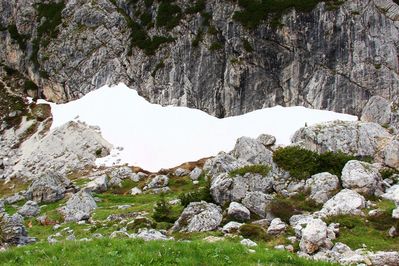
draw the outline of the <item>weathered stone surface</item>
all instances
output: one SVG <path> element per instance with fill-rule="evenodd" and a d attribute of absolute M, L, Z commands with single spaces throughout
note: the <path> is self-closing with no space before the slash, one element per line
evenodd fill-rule
<path fill-rule="evenodd" d="M 252 164 L 258 164 L 271 165 L 272 161 L 273 152 L 269 150 L 258 140 L 246 137 L 240 137 L 236 142 L 234 149 L 230 153 L 231 155 L 240 160 L 248 162 Z"/>
<path fill-rule="evenodd" d="M 385 194 L 381 195 L 382 198 L 390 200 L 395 202 L 398 207 L 399 205 L 399 184 L 397 184 L 387 189 Z"/>
<path fill-rule="evenodd" d="M 86 190 L 99 193 L 107 191 L 108 187 L 108 178 L 106 175 L 103 175 L 94 177 L 93 176 L 93 180 L 91 181 L 85 186 Z"/>
<path fill-rule="evenodd" d="M 175 176 L 182 177 L 182 176 L 186 176 L 190 174 L 190 171 L 187 170 L 182 168 L 179 168 L 175 170 Z"/>
<path fill-rule="evenodd" d="M 165 175 L 159 175 L 155 177 L 144 187 L 144 190 L 155 189 L 162 188 L 167 186 L 169 182 L 169 178 Z"/>
<path fill-rule="evenodd" d="M 142 239 L 145 241 L 150 241 L 169 240 L 173 240 L 173 238 L 167 236 L 159 231 L 152 229 L 142 228 L 144 229 L 140 229 L 138 233 L 132 236 L 133 238 L 137 238 Z"/>
<path fill-rule="evenodd" d="M 286 230 L 287 226 L 280 218 L 276 218 L 272 220 L 267 230 L 267 233 L 271 235 L 278 235 L 282 233 Z"/>
<path fill-rule="evenodd" d="M 262 218 L 266 218 L 268 215 L 267 209 L 271 202 L 273 198 L 273 196 L 266 194 L 256 191 L 258 192 L 248 192 L 245 197 L 242 201 L 242 204 L 246 207 L 252 212 L 258 215 Z"/>
<path fill-rule="evenodd" d="M 265 193 L 271 192 L 273 187 L 273 180 L 271 176 L 271 172 L 268 176 L 263 176 L 259 174 L 248 173 L 243 176 L 232 176 L 228 173 L 224 173 L 226 174 L 221 174 L 216 177 L 212 179 L 210 192 L 215 202 L 222 205 L 234 201 L 239 202 L 246 196 L 248 192 L 253 192 L 257 191 Z"/>
<path fill-rule="evenodd" d="M 302 231 L 302 237 L 300 243 L 300 250 L 308 254 L 312 254 L 319 250 L 320 248 L 324 246 L 327 240 L 327 226 L 322 220 L 318 219 L 312 219 Z"/>
<path fill-rule="evenodd" d="M 386 145 L 383 151 L 384 162 L 387 166 L 398 169 L 399 171 L 399 140 L 393 140 L 387 145 Z"/>
<path fill-rule="evenodd" d="M 224 152 L 220 152 L 217 156 L 206 161 L 204 165 L 204 169 L 209 175 L 214 177 L 222 173 L 228 173 L 231 171 L 249 164 L 249 163 L 245 162 L 241 160 L 238 160 L 234 157 Z"/>
<path fill-rule="evenodd" d="M 305 148 L 313 151 L 320 152 L 332 151 L 335 152 L 341 151 L 345 153 L 361 156 L 375 156 L 385 147 L 392 137 L 386 130 L 376 123 L 341 121 L 333 121 L 299 129 L 292 138 L 292 142 Z"/>
<path fill-rule="evenodd" d="M 97 130 L 79 122 L 73 122 L 71 121 L 62 126 L 51 131 L 41 139 L 32 138 L 25 142 L 21 147 L 22 156 L 18 164 L 14 166 L 14 170 L 21 175 L 32 178 L 37 178 L 45 172 L 50 171 L 64 175 L 75 170 L 80 170 L 87 166 L 95 165 L 95 161 L 98 156 L 103 156 L 108 155 L 112 145 L 105 141 Z"/>
<path fill-rule="evenodd" d="M 262 134 L 258 136 L 256 140 L 262 144 L 267 147 L 274 145 L 276 141 L 276 138 L 274 136 L 266 134 Z"/>
<path fill-rule="evenodd" d="M 241 244 L 248 247 L 256 247 L 257 245 L 255 242 L 249 239 L 244 239 L 240 241 Z"/>
<path fill-rule="evenodd" d="M 199 179 L 203 173 L 202 169 L 198 167 L 196 167 L 190 172 L 190 176 L 191 180 L 195 181 Z"/>
<path fill-rule="evenodd" d="M 123 166 L 121 167 L 117 167 L 112 169 L 112 170 L 109 174 L 109 176 L 112 178 L 117 178 L 122 180 L 130 178 L 132 178 L 133 174 L 134 174 L 131 168 L 127 166 Z"/>
<path fill-rule="evenodd" d="M 135 182 L 138 182 L 146 178 L 147 176 L 147 174 L 141 172 L 137 172 L 139 173 L 136 173 L 131 176 L 131 180 Z"/>
<path fill-rule="evenodd" d="M 324 203 L 332 197 L 335 192 L 339 189 L 340 185 L 338 177 L 329 173 L 325 172 L 314 175 L 306 181 L 306 186 L 305 188 L 310 190 L 310 198 L 314 200 L 318 203 Z"/>
<path fill-rule="evenodd" d="M 39 205 L 34 201 L 27 201 L 18 211 L 18 213 L 24 217 L 33 217 L 38 215 L 40 211 Z"/>
<path fill-rule="evenodd" d="M 337 194 L 323 205 L 321 212 L 329 216 L 343 215 L 348 214 L 357 215 L 361 214 L 361 209 L 366 208 L 366 202 L 364 197 L 356 192 L 348 189 L 343 189 Z"/>
<path fill-rule="evenodd" d="M 230 218 L 236 221 L 246 221 L 250 219 L 250 212 L 246 207 L 239 203 L 235 202 L 231 202 L 228 208 L 227 213 Z"/>
<path fill-rule="evenodd" d="M 65 206 L 60 208 L 59 211 L 63 214 L 65 222 L 72 222 L 70 221 L 76 222 L 89 219 L 93 210 L 97 208 L 96 203 L 93 198 L 89 193 L 84 190 L 82 190 L 72 196 L 67 202 Z"/>
<path fill-rule="evenodd" d="M 223 225 L 222 231 L 225 233 L 236 233 L 242 225 L 242 223 L 234 222 L 236 221 L 232 221 L 228 223 L 224 226 Z"/>
<path fill-rule="evenodd" d="M 380 195 L 383 193 L 382 178 L 377 168 L 376 168 L 371 164 L 354 160 L 350 160 L 352 161 L 347 162 L 343 169 L 341 178 L 342 182 L 342 186 L 344 187 L 365 195 L 374 195 L 372 194 Z"/>
<path fill-rule="evenodd" d="M 222 221 L 223 217 L 221 213 L 221 208 L 214 204 L 202 201 L 200 202 L 192 202 L 186 207 L 181 215 L 172 228 L 173 231 L 188 232 L 198 232 L 211 231 L 217 229 Z"/>
<path fill-rule="evenodd" d="M 143 193 L 141 189 L 137 187 L 133 187 L 135 188 L 132 188 L 131 193 L 131 195 L 138 195 Z"/>
<path fill-rule="evenodd" d="M 67 190 L 73 186 L 70 180 L 60 175 L 51 173 L 48 173 L 34 180 L 30 187 L 29 187 L 27 192 L 28 198 L 36 202 L 41 203 L 48 203 L 57 201 L 63 198 Z"/>
<path fill-rule="evenodd" d="M 399 252 L 385 252 L 381 251 L 370 255 L 368 257 L 371 261 L 373 265 L 374 266 L 394 266 L 398 265 L 399 261 Z"/>
<path fill-rule="evenodd" d="M 19 214 L 15 214 L 11 216 L 5 213 L 0 213 L 0 245 L 24 245 L 29 243 L 34 242 L 34 239 L 28 237 L 28 235 L 24 225 L 23 217 Z"/>

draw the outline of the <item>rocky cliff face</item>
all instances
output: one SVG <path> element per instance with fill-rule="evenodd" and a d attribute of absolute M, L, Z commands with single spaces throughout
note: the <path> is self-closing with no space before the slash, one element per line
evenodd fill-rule
<path fill-rule="evenodd" d="M 94 1 L 72 0 L 59 1 L 21 0 L 16 1 L 0 0 L 0 62 L 10 68 L 16 69 L 38 85 L 40 94 L 48 99 L 59 102 L 75 99 L 105 84 L 124 82 L 154 103 L 180 105 L 198 108 L 219 117 L 235 115 L 278 104 L 284 106 L 299 105 L 360 115 L 369 98 L 375 95 L 381 96 L 391 102 L 397 100 L 399 93 L 398 59 L 399 27 L 399 6 L 391 0 L 316 1 L 321 2 L 305 12 L 288 9 L 284 10 L 283 15 L 265 20 L 251 27 L 237 19 L 237 12 L 245 10 L 244 1 L 211 0 L 205 1 L 144 1 L 98 0 Z M 31 94 L 38 92 L 26 90 Z"/>

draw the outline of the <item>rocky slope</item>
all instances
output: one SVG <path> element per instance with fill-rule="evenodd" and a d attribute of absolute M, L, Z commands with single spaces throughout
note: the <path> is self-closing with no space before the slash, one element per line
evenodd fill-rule
<path fill-rule="evenodd" d="M 253 8 L 247 8 L 244 1 L 141 1 L 100 0 L 96 1 L 62 1 L 58 0 L 46 1 L 31 0 L 17 1 L 0 0 L 0 63 L 24 73 L 39 88 L 28 91 L 58 102 L 79 98 L 86 93 L 105 84 L 113 84 L 123 81 L 154 103 L 183 105 L 198 108 L 219 117 L 235 115 L 278 104 L 286 106 L 299 105 L 360 115 L 370 96 L 379 95 L 390 103 L 397 100 L 399 80 L 398 75 L 399 7 L 391 0 L 311 1 L 303 6 L 298 5 L 296 11 L 288 7 L 265 6 L 260 17 Z M 267 11 L 275 9 L 278 14 L 266 17 Z M 252 4 L 256 1 L 246 1 Z"/>

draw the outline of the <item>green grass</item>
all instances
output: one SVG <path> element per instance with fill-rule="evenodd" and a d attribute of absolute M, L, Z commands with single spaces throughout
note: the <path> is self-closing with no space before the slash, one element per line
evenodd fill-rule
<path fill-rule="evenodd" d="M 139 240 L 125 239 L 102 239 L 88 242 L 69 242 L 51 245 L 42 243 L 13 249 L 0 253 L 0 260 L 3 265 L 115 265 L 282 265 L 301 265 L 305 266 L 312 265 L 316 265 L 320 266 L 333 264 L 323 262 L 309 261 L 284 251 L 266 250 L 264 246 L 255 247 L 255 254 L 248 253 L 247 248 L 238 243 L 234 243 L 225 241 L 211 244 L 200 241 L 186 242 L 176 242 L 172 241 L 164 242 L 146 242 Z"/>
<path fill-rule="evenodd" d="M 250 165 L 239 168 L 232 171 L 229 174 L 230 177 L 233 177 L 238 175 L 243 176 L 248 173 L 257 174 L 259 174 L 263 176 L 267 176 L 271 169 L 271 167 L 267 165 L 257 164 L 253 164 L 255 165 Z"/>
<path fill-rule="evenodd" d="M 399 243 L 398 239 L 389 237 L 388 231 L 391 226 L 399 227 L 399 221 L 392 218 L 392 211 L 395 207 L 394 203 L 390 201 L 384 200 L 377 203 L 379 209 L 383 210 L 382 214 L 375 217 L 365 217 L 345 215 L 327 218 L 326 222 L 331 223 L 331 222 L 340 223 L 340 232 L 339 236 L 336 240 L 336 242 L 342 242 L 354 249 L 362 248 L 364 243 L 366 245 L 368 250 L 374 251 L 385 250 L 390 250 L 399 251 Z"/>

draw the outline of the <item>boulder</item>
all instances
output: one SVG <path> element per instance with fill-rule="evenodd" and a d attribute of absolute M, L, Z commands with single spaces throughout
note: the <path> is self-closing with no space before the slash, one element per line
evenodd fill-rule
<path fill-rule="evenodd" d="M 175 171 L 175 176 L 180 177 L 186 176 L 190 174 L 190 171 L 187 170 L 182 168 L 177 168 Z"/>
<path fill-rule="evenodd" d="M 397 219 L 399 219 L 399 207 L 398 207 L 392 211 L 392 218 Z"/>
<path fill-rule="evenodd" d="M 204 165 L 204 169 L 210 176 L 214 177 L 222 173 L 228 173 L 233 170 L 237 169 L 249 164 L 249 163 L 242 160 L 237 159 L 231 155 L 224 152 L 221 152 L 215 157 L 207 160 Z"/>
<path fill-rule="evenodd" d="M 134 182 L 138 182 L 146 178 L 148 175 L 142 172 L 137 172 L 139 173 L 132 174 L 131 179 Z"/>
<path fill-rule="evenodd" d="M 110 181 L 108 182 L 108 186 L 111 188 L 115 188 L 122 187 L 122 179 L 119 179 L 121 178 L 114 176 L 116 177 L 112 177 Z"/>
<path fill-rule="evenodd" d="M 18 211 L 18 213 L 24 217 L 32 217 L 36 216 L 40 213 L 40 209 L 38 203 L 34 201 L 27 201 Z"/>
<path fill-rule="evenodd" d="M 217 229 L 222 221 L 223 217 L 221 213 L 222 211 L 220 207 L 212 203 L 208 203 L 204 201 L 199 202 L 192 202 L 186 207 L 181 215 L 172 228 L 173 231 L 188 232 L 198 232 L 211 231 Z"/>
<path fill-rule="evenodd" d="M 210 191 L 213 198 L 215 202 L 221 205 L 227 204 L 233 201 L 238 202 L 242 200 L 246 196 L 248 192 L 252 192 L 259 191 L 259 192 L 268 193 L 273 191 L 273 180 L 270 172 L 267 176 L 263 176 L 259 174 L 248 173 L 243 176 L 238 175 L 236 176 L 232 176 L 228 173 L 224 173 L 219 175 L 212 179 Z"/>
<path fill-rule="evenodd" d="M 203 172 L 201 168 L 197 167 L 196 167 L 190 172 L 189 176 L 190 175 L 191 180 L 196 181 L 200 178 Z"/>
<path fill-rule="evenodd" d="M 259 140 L 246 137 L 240 137 L 236 142 L 234 149 L 230 153 L 234 158 L 253 164 L 263 164 L 268 165 L 272 163 L 273 152 L 266 148 Z"/>
<path fill-rule="evenodd" d="M 136 234 L 131 237 L 136 238 L 142 239 L 145 241 L 152 241 L 169 240 L 173 240 L 173 238 L 167 236 L 159 231 L 154 229 L 143 228 L 139 230 L 137 234 Z"/>
<path fill-rule="evenodd" d="M 123 166 L 121 167 L 113 168 L 109 174 L 110 177 L 113 178 L 117 178 L 122 180 L 132 178 L 133 174 L 134 174 L 131 168 L 127 166 Z"/>
<path fill-rule="evenodd" d="M 352 121 L 333 121 L 302 128 L 297 131 L 292 138 L 292 142 L 307 149 L 320 153 L 328 151 L 336 152 L 341 151 L 345 153 L 360 156 L 374 156 L 389 142 L 392 137 L 387 131 L 386 129 L 375 123 Z"/>
<path fill-rule="evenodd" d="M 232 219 L 236 221 L 246 221 L 250 219 L 250 212 L 246 207 L 239 203 L 235 202 L 231 202 L 228 208 L 227 213 L 230 219 Z"/>
<path fill-rule="evenodd" d="M 21 201 L 26 200 L 26 198 L 22 195 L 19 193 L 15 193 L 14 195 L 6 197 L 4 200 L 5 203 L 10 204 L 14 204 Z"/>
<path fill-rule="evenodd" d="M 305 189 L 310 189 L 310 198 L 320 204 L 324 203 L 333 196 L 334 193 L 339 189 L 340 185 L 338 177 L 327 172 L 314 175 L 306 181 Z"/>
<path fill-rule="evenodd" d="M 34 180 L 28 189 L 27 195 L 29 199 L 39 203 L 49 203 L 57 201 L 64 198 L 65 194 L 69 188 L 73 190 L 73 185 L 70 180 L 61 175 L 52 173 L 48 173 Z"/>
<path fill-rule="evenodd" d="M 232 221 L 228 223 L 224 226 L 223 225 L 222 231 L 225 233 L 229 233 L 229 234 L 238 232 L 240 227 L 244 224 L 236 222 L 234 221 Z"/>
<path fill-rule="evenodd" d="M 90 182 L 86 184 L 85 189 L 86 187 L 86 190 L 94 192 L 99 193 L 107 191 L 108 186 L 107 185 L 108 181 L 108 177 L 105 175 L 100 175 L 102 176 L 97 176 L 93 178 Z"/>
<path fill-rule="evenodd" d="M 308 254 L 312 254 L 319 250 L 320 248 L 325 246 L 327 239 L 327 226 L 322 220 L 318 219 L 312 219 L 306 226 L 302 231 L 302 237 L 300 243 L 300 247 L 301 251 L 306 253 Z"/>
<path fill-rule="evenodd" d="M 323 206 L 322 210 L 320 212 L 328 216 L 333 216 L 349 214 L 354 215 L 358 215 L 362 213 L 362 209 L 366 207 L 366 201 L 364 197 L 358 193 L 354 191 L 347 189 L 343 189 L 337 194 L 332 198 L 326 202 Z"/>
<path fill-rule="evenodd" d="M 398 207 L 399 205 L 399 184 L 397 184 L 387 189 L 385 193 L 382 195 L 381 196 L 382 198 L 393 201 Z"/>
<path fill-rule="evenodd" d="M 280 218 L 276 218 L 271 221 L 270 225 L 267 230 L 267 233 L 271 235 L 278 235 L 282 233 L 286 230 L 287 226 Z"/>
<path fill-rule="evenodd" d="M 342 176 L 341 178 L 343 187 L 357 192 L 361 194 L 368 195 L 381 195 L 383 190 L 382 184 L 383 180 L 377 168 L 370 164 L 365 162 L 355 161 L 357 160 L 352 160 L 346 163 L 342 171 Z"/>
<path fill-rule="evenodd" d="M 67 202 L 65 206 L 59 209 L 60 213 L 64 216 L 64 220 L 67 222 L 72 222 L 70 221 L 76 222 L 89 219 L 93 210 L 97 208 L 96 202 L 90 194 L 86 190 L 82 190 L 72 196 Z"/>
<path fill-rule="evenodd" d="M 167 186 L 169 182 L 169 178 L 165 175 L 159 175 L 155 177 L 144 187 L 144 190 L 154 189 L 166 187 Z"/>
<path fill-rule="evenodd" d="M 274 136 L 266 134 L 262 134 L 258 136 L 256 140 L 262 144 L 267 147 L 274 145 L 276 141 L 276 138 Z"/>
<path fill-rule="evenodd" d="M 378 252 L 377 252 L 368 256 L 368 257 L 372 263 L 373 266 L 397 266 L 399 263 L 399 252 L 394 251 L 390 252 L 380 251 Z"/>
<path fill-rule="evenodd" d="M 393 140 L 387 145 L 386 145 L 383 151 L 384 163 L 388 166 L 396 169 L 399 170 L 399 140 Z"/>
<path fill-rule="evenodd" d="M 255 242 L 249 239 L 244 239 L 240 241 L 241 244 L 247 247 L 256 247 L 257 245 Z"/>
<path fill-rule="evenodd" d="M 131 189 L 131 195 L 138 195 L 143 193 L 141 189 L 137 187 L 135 187 Z"/>
<path fill-rule="evenodd" d="M 32 238 L 29 238 L 26 230 L 24 224 L 23 218 L 20 214 L 15 214 L 11 216 L 4 212 L 0 214 L 0 246 L 5 245 L 24 245 L 36 241 Z"/>
<path fill-rule="evenodd" d="M 270 215 L 267 211 L 267 210 L 271 203 L 273 199 L 273 196 L 266 194 L 256 191 L 258 192 L 248 192 L 245 197 L 242 201 L 242 204 L 252 212 L 256 214 L 262 218 L 266 218 Z"/>

